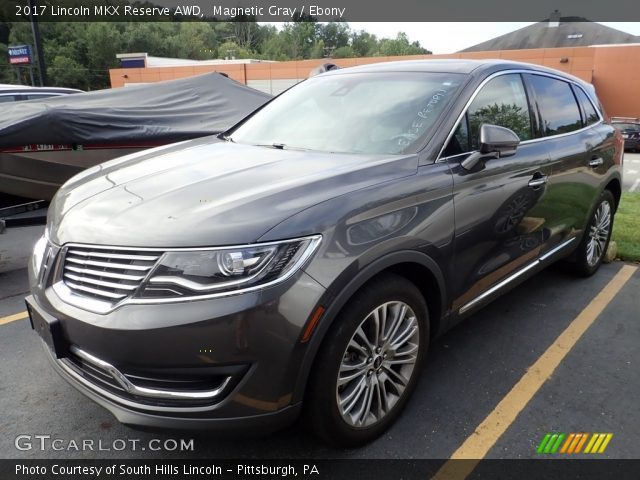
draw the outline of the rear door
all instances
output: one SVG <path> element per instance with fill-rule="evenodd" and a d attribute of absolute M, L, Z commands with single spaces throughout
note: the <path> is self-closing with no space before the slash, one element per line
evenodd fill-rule
<path fill-rule="evenodd" d="M 521 75 L 517 73 L 506 73 L 492 78 L 479 90 L 445 149 L 442 160 L 449 163 L 454 180 L 455 230 L 454 256 L 449 274 L 453 281 L 453 310 L 463 313 L 480 304 L 517 272 L 533 265 L 549 240 L 548 217 L 551 213 L 545 197 L 546 181 L 551 171 L 547 148 L 543 142 L 536 141 L 533 118 Z M 460 163 L 478 148 L 480 125 L 491 124 L 509 128 L 519 135 L 522 142 L 513 156 L 485 161 L 470 171 L 464 169 Z"/>
<path fill-rule="evenodd" d="M 554 249 L 568 248 L 577 244 L 595 199 L 600 181 L 598 173 L 601 169 L 606 173 L 603 137 L 594 126 L 601 121 L 599 115 L 580 87 L 558 78 L 540 74 L 525 74 L 524 78 L 537 113 L 539 123 L 538 128 L 548 150 L 551 161 L 551 174 L 547 187 L 547 195 L 550 203 L 554 206 L 553 215 L 549 216 L 547 225 L 552 233 L 544 254 Z"/>

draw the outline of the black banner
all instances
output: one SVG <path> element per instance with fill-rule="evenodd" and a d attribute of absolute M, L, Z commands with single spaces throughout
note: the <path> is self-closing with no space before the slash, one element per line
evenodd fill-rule
<path fill-rule="evenodd" d="M 215 459 L 203 460 L 112 460 L 0 460 L 0 479 L 47 480 L 96 479 L 115 480 L 167 479 L 171 478 L 201 480 L 214 478 L 223 480 L 292 478 L 301 479 L 353 480 L 358 479 L 385 480 L 425 480 L 435 478 L 439 480 L 487 479 L 494 480 L 510 479 L 527 480 L 555 479 L 566 480 L 576 479 L 587 480 L 637 480 L 640 476 L 640 460 L 603 460 L 585 459 L 563 460 L 558 459 L 508 460 L 454 460 L 375 460 L 371 459 L 349 460 L 299 460 L 258 460 L 254 459 L 224 460 Z"/>
<path fill-rule="evenodd" d="M 428 22 L 453 21 L 493 22 L 506 21 L 539 21 L 547 19 L 554 10 L 559 10 L 562 16 L 586 18 L 591 21 L 640 21 L 640 11 L 637 0 L 609 0 L 605 2 L 589 2 L 573 0 L 540 0 L 536 1 L 508 0 L 457 0 L 453 2 L 446 0 L 397 0 L 390 2 L 383 0 L 259 0 L 159 0 L 149 1 L 119 0 L 33 0 L 30 5 L 28 0 L 2 0 L 0 8 L 0 21 L 28 21 L 30 15 L 43 22 L 68 21 L 126 21 L 130 22 L 149 21 L 193 20 L 200 21 L 231 20 L 242 21 L 248 19 L 259 21 L 288 22 L 311 17 L 319 21 Z"/>

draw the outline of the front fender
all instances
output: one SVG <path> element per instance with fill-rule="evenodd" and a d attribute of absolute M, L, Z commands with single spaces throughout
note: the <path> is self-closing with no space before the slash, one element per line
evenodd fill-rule
<path fill-rule="evenodd" d="M 318 304 L 327 308 L 315 328 L 304 355 L 293 395 L 294 404 L 303 398 L 309 376 L 318 352 L 327 334 L 339 313 L 349 300 L 361 287 L 378 274 L 394 266 L 401 264 L 416 264 L 429 270 L 438 286 L 441 306 L 447 306 L 447 292 L 443 274 L 437 262 L 426 254 L 415 250 L 401 250 L 387 254 L 368 264 L 355 274 L 353 270 L 357 268 L 359 261 L 353 262 L 352 267 L 345 270 L 327 290 Z M 435 337 L 438 332 L 432 332 Z"/>

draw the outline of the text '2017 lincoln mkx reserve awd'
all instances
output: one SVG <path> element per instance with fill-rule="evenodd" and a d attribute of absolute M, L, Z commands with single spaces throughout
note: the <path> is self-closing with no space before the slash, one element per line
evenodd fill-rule
<path fill-rule="evenodd" d="M 175 144 L 124 157 L 87 170 L 63 185 L 51 204 L 45 236 L 36 244 L 30 266 L 28 310 L 56 370 L 77 389 L 112 412 L 122 423 L 147 427 L 233 429 L 260 427 L 260 431 L 282 427 L 302 413 L 314 433 L 332 444 L 355 446 L 375 439 L 396 420 L 415 386 L 430 340 L 550 263 L 565 258 L 581 276 L 597 271 L 608 245 L 621 190 L 622 137 L 607 121 L 591 85 L 552 69 L 504 61 L 433 61 L 383 63 L 329 72 L 304 81 L 273 100 L 222 135 Z"/>

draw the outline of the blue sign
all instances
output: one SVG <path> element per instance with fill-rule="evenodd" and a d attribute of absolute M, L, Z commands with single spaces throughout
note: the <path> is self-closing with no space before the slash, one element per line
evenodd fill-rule
<path fill-rule="evenodd" d="M 10 64 L 15 65 L 28 65 L 32 64 L 32 54 L 30 45 L 16 45 L 8 47 L 9 58 Z"/>

